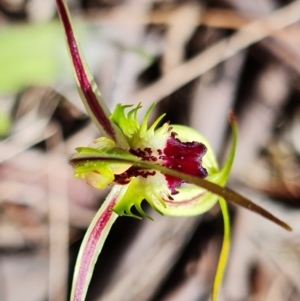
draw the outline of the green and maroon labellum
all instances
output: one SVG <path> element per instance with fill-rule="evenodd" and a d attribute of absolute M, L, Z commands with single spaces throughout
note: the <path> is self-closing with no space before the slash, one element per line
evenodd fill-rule
<path fill-rule="evenodd" d="M 193 208 L 192 203 L 199 203 L 199 211 L 206 211 L 217 202 L 217 197 L 206 193 L 205 189 L 192 185 L 182 187 L 182 183 L 188 183 L 182 178 L 160 172 L 155 169 L 150 170 L 141 166 L 131 165 L 125 166 L 107 163 L 103 161 L 96 162 L 88 155 L 120 155 L 121 148 L 115 147 L 115 143 L 107 138 L 99 138 L 92 143 L 90 148 L 77 148 L 78 153 L 70 160 L 75 168 L 75 175 L 85 179 L 87 183 L 98 188 L 103 188 L 111 183 L 124 185 L 124 194 L 113 209 L 120 215 L 128 215 L 138 217 L 131 213 L 131 207 L 135 206 L 142 216 L 147 216 L 139 205 L 145 199 L 154 209 L 160 213 L 172 215 L 190 215 Z M 130 147 L 129 151 L 122 150 L 122 156 L 126 156 L 130 159 L 138 159 L 144 162 L 148 162 L 196 177 L 206 178 L 218 174 L 218 167 L 208 142 L 199 134 L 190 128 L 166 123 L 158 127 L 161 116 L 148 128 L 148 118 L 153 106 L 149 108 L 141 125 L 137 119 L 137 112 L 140 108 L 140 104 L 125 114 L 126 106 L 118 105 L 112 115 L 111 119 L 123 132 Z M 225 181 L 227 173 L 219 177 L 215 181 Z M 204 196 L 204 206 L 198 201 Z M 85 161 L 80 161 L 84 155 Z"/>
<path fill-rule="evenodd" d="M 204 178 L 207 176 L 207 171 L 202 165 L 202 158 L 205 154 L 207 150 L 205 144 L 194 141 L 192 142 L 181 142 L 177 137 L 175 132 L 171 132 L 171 136 L 167 139 L 165 148 L 163 150 L 159 149 L 154 151 L 149 147 L 144 148 L 143 150 L 139 148 L 136 150 L 131 149 L 129 152 L 142 160 L 152 162 L 161 162 L 162 166 L 186 173 L 193 176 L 198 176 Z M 147 170 L 132 166 L 123 173 L 115 176 L 114 182 L 121 185 L 128 184 L 131 178 L 139 176 L 145 178 L 149 176 L 155 176 L 157 172 Z M 178 193 L 176 189 L 185 181 L 165 174 L 166 181 L 171 194 L 174 195 Z M 154 153 L 159 155 L 157 156 L 153 155 Z"/>

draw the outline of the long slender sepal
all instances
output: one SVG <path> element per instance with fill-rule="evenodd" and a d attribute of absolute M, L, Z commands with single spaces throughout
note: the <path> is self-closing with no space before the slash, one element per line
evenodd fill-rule
<path fill-rule="evenodd" d="M 56 0 L 58 10 L 65 32 L 67 46 L 73 67 L 74 75 L 77 87 L 82 100 L 89 115 L 102 134 L 104 136 L 108 137 L 115 142 L 117 146 L 128 149 L 128 144 L 125 137 L 121 131 L 109 118 L 111 114 L 103 99 L 92 75 L 86 63 L 78 45 L 74 34 L 68 9 L 64 1 L 65 0 Z"/>
<path fill-rule="evenodd" d="M 119 186 L 114 186 L 92 221 L 85 235 L 78 255 L 74 273 L 70 301 L 84 301 L 86 296 L 87 291 L 92 275 L 96 261 L 102 248 L 111 227 L 117 218 L 118 216 L 112 209 L 116 203 L 120 190 L 123 188 Z"/>
<path fill-rule="evenodd" d="M 231 111 L 229 114 L 229 120 L 232 132 L 232 141 L 231 145 L 226 162 L 222 168 L 219 174 L 219 176 L 223 177 L 226 181 L 223 183 L 222 183 L 224 186 L 227 180 L 231 170 L 233 163 L 234 160 L 237 143 L 238 135 L 237 125 L 237 121 L 235 116 L 233 112 Z"/>
<path fill-rule="evenodd" d="M 210 192 L 224 198 L 226 201 L 234 203 L 258 214 L 280 226 L 286 230 L 291 232 L 292 228 L 291 227 L 258 205 L 257 205 L 250 200 L 234 191 L 228 188 L 220 186 L 212 182 L 206 180 L 200 177 L 191 176 L 188 174 L 164 167 L 160 165 L 137 159 L 133 159 L 122 157 L 118 155 L 105 155 L 107 154 L 92 155 L 90 156 L 82 154 L 78 154 L 70 160 L 70 164 L 75 164 L 84 161 L 106 162 L 132 164 L 133 166 L 145 169 L 155 170 L 167 175 L 173 176 L 173 177 L 181 179 L 189 183 L 194 184 L 205 189 Z"/>
<path fill-rule="evenodd" d="M 222 246 L 221 251 L 215 276 L 212 291 L 212 301 L 217 301 L 220 288 L 224 274 L 227 262 L 229 252 L 230 244 L 230 220 L 227 203 L 226 202 L 224 198 L 220 198 L 219 201 L 220 206 L 223 217 L 224 228 L 224 232 Z"/>

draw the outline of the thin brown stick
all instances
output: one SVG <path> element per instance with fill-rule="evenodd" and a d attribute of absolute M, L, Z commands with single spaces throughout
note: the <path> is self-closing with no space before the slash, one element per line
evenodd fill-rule
<path fill-rule="evenodd" d="M 203 188 L 212 193 L 224 198 L 227 201 L 238 205 L 256 213 L 273 222 L 288 231 L 292 231 L 292 228 L 287 224 L 270 213 L 258 205 L 254 204 L 251 200 L 228 188 L 220 186 L 212 182 L 206 180 L 200 177 L 191 176 L 185 173 L 180 172 L 155 164 L 144 161 L 133 159 L 129 159 L 121 157 L 110 155 L 98 154 L 100 155 L 81 155 L 70 159 L 70 163 L 75 165 L 80 162 L 87 161 L 95 161 L 102 162 L 100 161 L 113 162 L 128 163 L 141 168 L 156 170 L 164 174 L 170 175 L 174 177 L 182 179 L 189 183 L 191 183 Z"/>

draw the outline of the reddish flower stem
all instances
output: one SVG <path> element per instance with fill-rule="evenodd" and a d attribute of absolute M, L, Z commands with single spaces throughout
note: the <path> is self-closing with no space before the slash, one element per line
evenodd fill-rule
<path fill-rule="evenodd" d="M 116 185 L 103 204 L 91 223 L 82 243 L 79 254 L 78 256 L 74 274 L 72 291 L 71 296 L 72 301 L 84 301 L 93 271 L 95 263 L 102 248 L 105 240 L 110 229 L 112 225 L 118 216 L 117 214 L 112 211 L 112 209 L 116 203 L 118 196 L 120 188 Z"/>

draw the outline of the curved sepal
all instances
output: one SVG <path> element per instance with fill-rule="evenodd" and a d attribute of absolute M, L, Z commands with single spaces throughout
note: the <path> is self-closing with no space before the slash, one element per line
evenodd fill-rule
<path fill-rule="evenodd" d="M 110 193 L 93 219 L 85 235 L 77 258 L 73 279 L 71 295 L 70 301 L 84 301 L 86 296 L 87 291 L 93 272 L 96 261 L 111 227 L 117 218 L 118 216 L 112 209 L 116 203 L 120 192 L 122 188 L 118 186 L 115 186 Z"/>
<path fill-rule="evenodd" d="M 212 289 L 212 301 L 217 301 L 219 292 L 227 263 L 230 246 L 230 218 L 227 204 L 224 198 L 219 198 L 219 202 L 223 219 L 224 230 L 223 239 L 222 245 L 216 272 L 215 274 L 214 281 Z"/>

